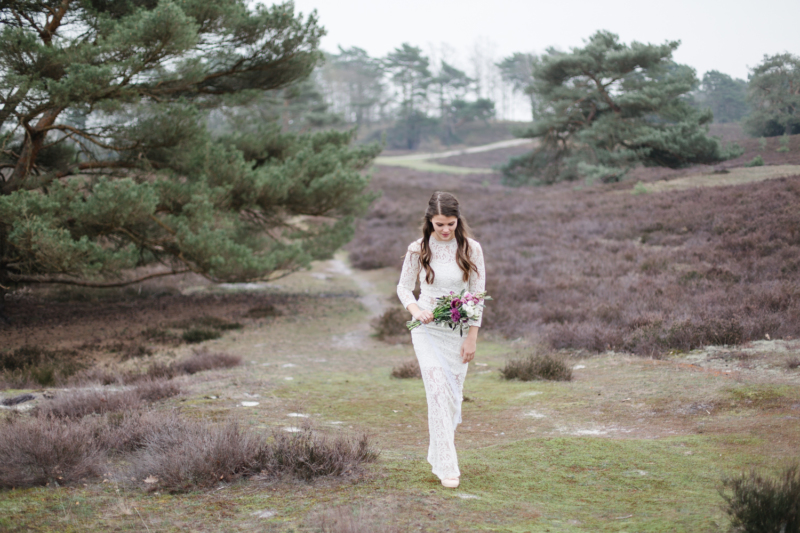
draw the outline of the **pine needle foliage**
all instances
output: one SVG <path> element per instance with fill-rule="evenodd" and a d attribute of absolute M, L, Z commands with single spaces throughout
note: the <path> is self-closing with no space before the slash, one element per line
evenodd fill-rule
<path fill-rule="evenodd" d="M 583 178 L 607 182 L 620 180 L 629 168 L 638 164 L 675 168 L 698 163 L 714 163 L 727 157 L 717 140 L 707 136 L 708 126 L 714 117 L 709 110 L 699 111 L 691 106 L 687 94 L 699 84 L 694 69 L 672 61 L 672 54 L 679 46 L 678 40 L 657 45 L 634 42 L 629 45 L 620 42 L 618 36 L 606 31 L 599 31 L 590 37 L 583 48 L 575 48 L 568 53 L 550 49 L 533 66 L 533 80 L 528 89 L 538 106 L 535 123 L 522 137 L 539 139 L 539 145 L 533 152 L 510 160 L 503 168 L 506 183 L 512 185 L 546 183 Z"/>
<path fill-rule="evenodd" d="M 153 276 L 192 271 L 215 281 L 273 280 L 330 255 L 352 236 L 352 221 L 373 198 L 364 191 L 369 179 L 363 172 L 380 149 L 376 145 L 351 146 L 355 131 L 288 131 L 280 119 L 264 120 L 265 113 L 253 108 L 276 96 L 293 100 L 291 87 L 300 87 L 323 57 L 317 47 L 324 32 L 314 12 L 307 16 L 295 13 L 292 1 L 264 7 L 244 0 L 71 0 L 11 0 L 0 7 L 0 244 L 0 287 L 16 283 L 55 282 L 94 286 L 122 285 Z M 121 274 L 148 265 L 136 275 Z"/>

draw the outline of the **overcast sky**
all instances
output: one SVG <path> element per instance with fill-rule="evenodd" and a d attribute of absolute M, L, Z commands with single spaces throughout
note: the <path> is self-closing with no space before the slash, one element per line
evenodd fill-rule
<path fill-rule="evenodd" d="M 714 69 L 746 80 L 749 68 L 759 63 L 764 55 L 788 52 L 800 55 L 800 0 L 652 0 L 426 0 L 295 0 L 296 9 L 306 14 L 315 8 L 329 34 L 323 39 L 322 49 L 334 52 L 339 47 L 359 46 L 373 56 L 382 56 L 404 42 L 421 47 L 427 52 L 432 48 L 440 49 L 440 43 L 447 43 L 454 49 L 456 65 L 468 70 L 467 61 L 477 42 L 486 52 L 499 58 L 516 51 L 541 52 L 550 45 L 565 50 L 582 44 L 582 40 L 601 28 L 618 34 L 624 42 L 634 41 L 660 43 L 670 40 L 680 40 L 681 44 L 674 56 L 675 61 L 695 67 L 700 78 L 705 71 Z"/>

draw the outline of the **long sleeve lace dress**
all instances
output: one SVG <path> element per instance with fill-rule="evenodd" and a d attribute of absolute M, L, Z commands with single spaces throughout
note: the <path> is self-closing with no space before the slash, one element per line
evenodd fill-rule
<path fill-rule="evenodd" d="M 433 473 L 441 479 L 460 477 L 454 441 L 454 432 L 460 420 L 463 384 L 469 365 L 461 362 L 460 349 L 465 337 L 445 326 L 430 324 L 412 330 L 412 341 L 421 370 L 427 399 L 430 440 L 428 458 Z M 477 268 L 478 272 L 471 271 L 468 283 L 463 280 L 463 273 L 456 261 L 457 242 L 454 238 L 448 241 L 440 241 L 431 235 L 429 242 L 432 254 L 431 267 L 435 274 L 433 284 L 425 282 L 425 270 L 421 268 L 419 257 L 421 246 L 421 238 L 408 247 L 397 291 L 400 300 L 405 308 L 416 302 L 421 309 L 432 311 L 438 297 L 465 289 L 472 293 L 485 291 L 485 270 L 482 249 L 477 241 L 470 239 L 470 258 Z M 443 369 L 440 357 L 444 359 L 457 385 L 458 393 L 454 394 Z M 421 287 L 420 300 L 416 301 L 412 293 L 418 279 Z M 469 322 L 470 326 L 480 326 L 481 318 Z"/>

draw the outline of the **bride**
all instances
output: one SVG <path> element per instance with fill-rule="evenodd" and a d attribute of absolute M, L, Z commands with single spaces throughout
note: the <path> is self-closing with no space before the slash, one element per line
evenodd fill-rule
<path fill-rule="evenodd" d="M 470 238 L 470 229 L 461 215 L 457 197 L 445 192 L 435 192 L 430 198 L 423 222 L 422 237 L 408 247 L 397 291 L 400 300 L 404 306 L 422 326 L 412 330 L 412 341 L 421 370 L 427 398 L 430 441 L 428 453 L 428 460 L 435 475 L 440 478 L 443 486 L 453 488 L 458 487 L 460 474 L 454 442 L 454 430 L 461 420 L 462 389 L 469 362 L 474 358 L 481 319 L 469 320 L 469 332 L 463 337 L 459 331 L 432 323 L 436 298 L 453 292 L 457 294 L 466 289 L 474 295 L 485 290 L 485 274 L 483 254 L 478 242 Z M 421 286 L 420 300 L 416 301 L 412 293 L 418 278 Z"/>

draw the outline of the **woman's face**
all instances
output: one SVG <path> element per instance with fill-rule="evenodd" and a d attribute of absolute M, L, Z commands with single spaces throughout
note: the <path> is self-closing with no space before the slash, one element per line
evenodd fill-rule
<path fill-rule="evenodd" d="M 454 238 L 455 231 L 458 222 L 458 218 L 454 216 L 435 215 L 431 220 L 435 234 L 435 238 L 436 238 L 442 241 L 447 241 Z"/>

